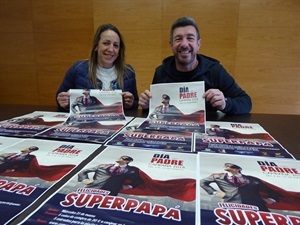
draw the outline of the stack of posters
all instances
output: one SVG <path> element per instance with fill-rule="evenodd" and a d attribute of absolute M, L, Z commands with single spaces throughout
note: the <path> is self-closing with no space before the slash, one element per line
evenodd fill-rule
<path fill-rule="evenodd" d="M 256 156 L 274 157 L 283 158 L 295 158 L 289 152 L 266 131 L 258 124 L 254 123 L 223 122 L 217 121 L 206 121 L 206 134 L 194 133 L 194 151 L 198 152 L 215 153 L 230 154 L 234 154 Z"/>
<path fill-rule="evenodd" d="M 20 137 L 24 138 L 33 137 L 37 134 L 46 130 L 56 125 L 61 124 L 68 118 L 68 113 L 49 112 L 41 111 L 35 111 L 35 112 L 7 120 L 0 122 L 0 136 Z"/>
<path fill-rule="evenodd" d="M 5 224 L 14 218 L 33 203 L 57 182 L 71 171 L 92 153 L 100 147 L 94 144 L 88 144 L 65 142 L 60 142 L 44 140 L 32 139 L 28 138 L 4 149 L 0 153 L 0 211 L 6 213 L 1 213 L 0 224 Z"/>
<path fill-rule="evenodd" d="M 142 129 L 159 130 L 163 130 L 181 132 L 194 132 L 205 133 L 205 123 L 206 119 L 205 112 L 205 99 L 202 97 L 204 93 L 204 81 L 199 82 L 172 83 L 172 87 L 170 89 L 170 84 L 155 84 L 150 86 L 151 93 L 155 93 L 150 100 L 149 114 L 146 120 L 138 127 Z"/>
<path fill-rule="evenodd" d="M 86 89 L 70 89 L 70 113 L 67 119 L 64 123 L 48 129 L 36 135 L 37 138 L 60 140 L 74 141 L 96 143 L 102 144 L 121 129 L 125 125 L 133 118 L 131 117 L 126 118 L 124 112 L 122 102 L 122 94 L 121 90 L 108 91 L 104 91 L 93 89 L 92 90 Z"/>
<path fill-rule="evenodd" d="M 46 112 L 38 111 L 8 120 L 4 121 L 0 123 L 0 136 L 19 137 L 31 137 L 47 139 L 98 143 L 103 143 L 117 132 L 133 118 L 131 117 L 126 118 L 124 113 L 122 99 L 122 90 L 106 91 L 83 89 L 70 89 L 70 113 Z"/>
<path fill-rule="evenodd" d="M 127 117 L 126 120 L 118 121 L 120 120 L 114 121 L 103 121 L 97 122 L 99 121 L 82 122 L 74 124 L 70 124 L 66 123 L 50 128 L 45 131 L 38 134 L 34 137 L 46 139 L 61 140 L 76 141 L 83 142 L 96 143 L 101 144 L 105 142 L 118 132 L 129 122 L 134 118 L 130 117 Z"/>
<path fill-rule="evenodd" d="M 171 132 L 162 130 L 158 130 L 142 129 L 138 128 L 145 118 L 135 118 L 129 123 L 118 133 L 109 141 L 105 144 L 108 145 L 121 146 L 126 147 L 144 149 L 142 148 L 160 150 L 180 151 L 184 151 L 191 152 L 193 144 L 193 132 Z"/>
<path fill-rule="evenodd" d="M 198 160 L 200 167 L 198 167 L 199 181 L 198 201 L 200 212 L 197 216 L 198 224 L 207 225 L 215 225 L 242 224 L 247 225 L 254 224 L 261 225 L 278 224 L 293 225 L 300 224 L 300 161 L 296 160 L 274 158 L 258 157 L 246 157 L 238 155 L 230 155 L 214 154 L 214 155 L 202 153 L 198 153 Z"/>
<path fill-rule="evenodd" d="M 96 89 L 70 89 L 70 115 L 67 122 L 69 124 L 79 123 L 83 122 L 84 123 L 98 121 L 106 121 L 125 120 L 125 116 L 123 108 L 122 99 L 122 90 L 104 91 Z"/>
<path fill-rule="evenodd" d="M 112 146 L 109 146 L 90 162 L 53 195 L 39 208 L 25 219 L 22 224 L 87 224 L 91 225 L 108 224 L 114 224 L 131 225 L 136 224 L 151 225 L 155 224 L 174 225 L 178 224 L 189 225 L 195 225 L 196 211 L 196 155 L 191 153 L 168 152 L 156 151 L 140 151 Z"/>

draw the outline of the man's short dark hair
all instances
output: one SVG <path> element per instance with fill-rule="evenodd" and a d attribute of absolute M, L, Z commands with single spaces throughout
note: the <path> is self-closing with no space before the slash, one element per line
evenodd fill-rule
<path fill-rule="evenodd" d="M 166 94 L 163 94 L 162 97 L 164 99 L 170 101 L 170 97 Z"/>
<path fill-rule="evenodd" d="M 32 146 L 28 148 L 28 150 L 33 151 L 37 151 L 39 148 L 35 146 Z"/>
<path fill-rule="evenodd" d="M 197 24 L 193 18 L 186 16 L 179 18 L 173 22 L 172 27 L 171 25 L 170 36 L 170 41 L 172 41 L 173 35 L 175 28 L 189 26 L 193 26 L 195 29 L 197 33 L 197 38 L 199 41 L 200 37 L 200 32 Z"/>
<path fill-rule="evenodd" d="M 229 163 L 225 163 L 225 166 L 235 169 L 237 169 L 241 171 L 243 169 L 241 167 L 235 164 Z"/>
<path fill-rule="evenodd" d="M 122 156 L 120 157 L 123 161 L 124 160 L 131 162 L 133 161 L 133 158 L 128 156 Z"/>

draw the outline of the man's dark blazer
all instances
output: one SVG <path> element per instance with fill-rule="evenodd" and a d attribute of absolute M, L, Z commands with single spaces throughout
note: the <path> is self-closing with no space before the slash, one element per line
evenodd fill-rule
<path fill-rule="evenodd" d="M 136 167 L 127 165 L 125 169 L 122 174 L 111 175 L 110 169 L 115 165 L 113 164 L 103 164 L 87 169 L 84 170 L 78 174 L 78 181 L 80 182 L 84 180 L 85 179 L 89 179 L 88 174 L 89 173 L 94 171 L 93 182 L 85 187 L 90 188 L 96 188 L 109 191 L 110 193 L 109 195 L 117 196 L 123 185 L 126 184 L 130 185 L 133 188 L 143 183 L 143 181 L 139 175 L 139 169 Z"/>
<path fill-rule="evenodd" d="M 183 115 L 181 111 L 175 106 L 174 105 L 170 105 L 167 107 L 167 111 L 164 112 L 163 109 L 163 105 L 161 105 L 156 107 L 153 113 L 151 113 L 150 118 L 152 117 L 161 120 L 165 120 L 170 121 L 176 119 L 180 119 Z"/>
<path fill-rule="evenodd" d="M 110 176 L 106 181 L 104 185 L 103 185 L 101 189 L 110 191 L 110 195 L 116 196 L 122 188 L 123 185 L 125 184 L 129 185 L 133 188 L 143 183 L 143 181 L 140 176 L 139 173 L 139 169 L 136 167 L 127 165 L 127 166 L 123 172 L 119 174 Z M 108 172 L 110 168 L 107 168 L 107 170 Z"/>

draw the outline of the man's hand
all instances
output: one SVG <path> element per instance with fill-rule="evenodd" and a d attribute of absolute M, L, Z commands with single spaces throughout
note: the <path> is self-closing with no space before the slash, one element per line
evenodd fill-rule
<path fill-rule="evenodd" d="M 205 98 L 208 103 L 209 101 L 211 105 L 215 108 L 219 110 L 223 110 L 226 106 L 226 103 L 225 98 L 223 92 L 222 92 L 218 89 L 210 89 L 204 93 L 203 98 Z"/>
<path fill-rule="evenodd" d="M 123 104 L 125 109 L 130 109 L 132 106 L 134 101 L 134 97 L 132 93 L 128 92 L 123 92 L 122 94 L 123 100 Z"/>
<path fill-rule="evenodd" d="M 58 102 L 61 107 L 65 109 L 68 109 L 69 105 L 70 97 L 69 91 L 67 92 L 62 92 L 58 94 L 57 99 Z"/>
<path fill-rule="evenodd" d="M 149 108 L 149 101 L 152 96 L 149 90 L 145 90 L 140 96 L 139 99 L 139 105 L 142 107 L 140 108 L 147 109 Z"/>
<path fill-rule="evenodd" d="M 84 183 L 86 185 L 93 183 L 93 180 L 87 179 L 85 179 L 81 182 Z"/>
<path fill-rule="evenodd" d="M 219 191 L 218 191 L 213 195 L 215 196 L 222 199 L 225 197 L 225 192 Z"/>
<path fill-rule="evenodd" d="M 121 187 L 125 190 L 130 189 L 132 189 L 132 186 L 130 185 L 124 185 Z"/>
<path fill-rule="evenodd" d="M 271 204 L 277 202 L 273 199 L 269 198 L 263 198 L 263 199 L 267 204 Z"/>

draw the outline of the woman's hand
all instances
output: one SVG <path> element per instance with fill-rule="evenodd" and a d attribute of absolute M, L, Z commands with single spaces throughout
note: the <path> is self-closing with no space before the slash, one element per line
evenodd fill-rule
<path fill-rule="evenodd" d="M 129 109 L 132 108 L 134 101 L 134 97 L 132 93 L 128 92 L 124 92 L 122 93 L 123 101 L 123 105 L 125 109 Z"/>
<path fill-rule="evenodd" d="M 69 108 L 70 96 L 69 91 L 67 92 L 60 92 L 57 97 L 57 101 L 62 108 L 67 109 Z"/>

